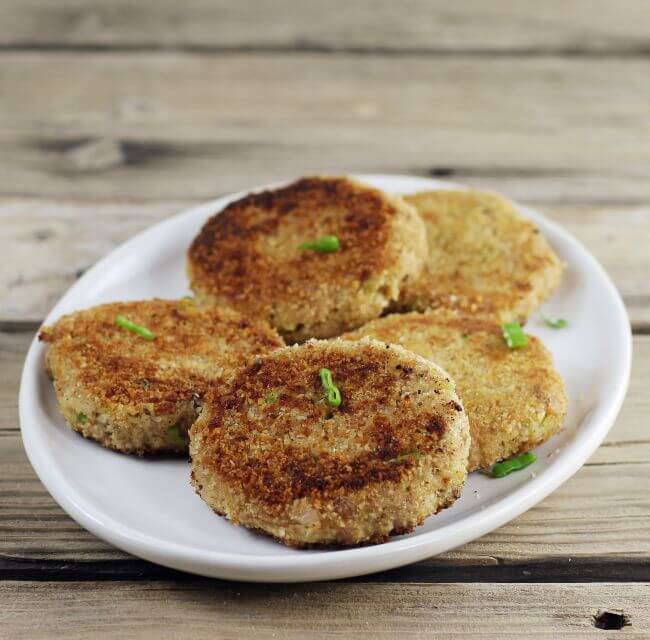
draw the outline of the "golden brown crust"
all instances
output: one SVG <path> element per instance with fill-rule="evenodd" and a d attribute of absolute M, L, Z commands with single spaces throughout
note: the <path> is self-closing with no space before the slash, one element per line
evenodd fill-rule
<path fill-rule="evenodd" d="M 513 205 L 496 194 L 474 191 L 433 191 L 408 196 L 404 198 L 417 209 L 427 228 L 429 250 L 426 264 L 420 275 L 406 283 L 395 309 L 424 311 L 428 309 L 449 308 L 475 315 L 479 314 L 498 321 L 523 320 L 554 291 L 561 278 L 562 264 L 536 226 L 519 215 Z"/>
<path fill-rule="evenodd" d="M 342 337 L 351 340 L 369 337 L 397 344 L 435 362 L 447 370 L 456 384 L 469 418 L 472 441 L 469 462 L 469 471 L 488 466 L 502 459 L 524 452 L 545 441 L 560 430 L 567 411 L 567 398 L 562 379 L 553 366 L 551 355 L 538 338 L 529 335 L 527 347 L 520 349 L 508 349 L 500 325 L 488 320 L 471 317 L 447 310 L 440 309 L 425 314 L 415 313 L 386 316 Z"/>
<path fill-rule="evenodd" d="M 426 360 L 397 347 L 375 342 L 311 341 L 303 345 L 284 348 L 256 360 L 234 379 L 226 394 L 208 394 L 202 415 L 190 430 L 193 485 L 214 510 L 225 514 L 234 522 L 262 530 L 293 546 L 370 543 L 385 539 L 393 530 L 409 530 L 453 500 L 466 478 L 466 457 L 469 446 L 467 419 L 447 374 Z M 343 397 L 341 406 L 335 409 L 327 404 L 319 375 L 320 368 L 330 369 Z"/>
<path fill-rule="evenodd" d="M 253 355 L 265 353 L 284 344 L 278 334 L 264 323 L 250 321 L 235 311 L 224 308 L 201 309 L 191 300 L 155 300 L 106 304 L 62 317 L 54 326 L 42 328 L 39 338 L 51 344 L 46 357 L 46 367 L 53 377 L 59 403 L 66 418 L 75 429 L 109 447 L 139 453 L 168 448 L 151 431 L 167 419 L 186 432 L 196 415 L 195 401 L 204 393 L 208 385 L 222 385 Z M 155 338 L 151 341 L 118 326 L 115 318 L 119 315 L 152 331 Z M 83 421 L 74 420 L 77 413 L 83 414 Z M 161 426 L 160 438 L 167 438 Z"/>
<path fill-rule="evenodd" d="M 302 179 L 281 189 L 250 194 L 226 207 L 222 212 L 209 219 L 191 245 L 188 255 L 188 268 L 191 285 L 198 297 L 206 301 L 227 304 L 256 317 L 263 317 L 292 340 L 303 340 L 309 337 L 328 337 L 378 316 L 391 300 L 397 299 L 402 280 L 418 273 L 422 266 L 425 251 L 424 228 L 415 211 L 401 199 L 390 197 L 377 190 L 345 178 L 310 177 Z M 340 242 L 340 251 L 321 253 L 300 249 L 298 245 L 326 235 L 336 235 Z"/>
<path fill-rule="evenodd" d="M 257 360 L 234 379 L 227 395 L 214 394 L 209 401 L 209 421 L 206 427 L 210 434 L 204 445 L 212 447 L 214 470 L 248 490 L 258 500 L 273 504 L 326 493 L 331 496 L 378 482 L 399 482 L 417 460 L 406 455 L 415 449 L 423 456 L 435 451 L 446 430 L 448 420 L 455 420 L 463 410 L 461 404 L 452 400 L 421 409 L 417 406 L 423 393 L 429 394 L 433 384 L 434 394 L 449 390 L 450 380 L 432 381 L 428 368 L 411 358 L 405 363 L 395 356 L 394 349 L 371 347 L 372 359 L 362 354 L 352 358 L 345 350 L 331 349 L 325 350 L 307 342 L 299 359 L 295 350 L 285 349 L 272 356 Z M 344 399 L 340 408 L 334 409 L 325 402 L 319 371 L 323 367 L 331 368 Z M 328 440 L 336 437 L 337 429 L 355 445 L 355 456 L 342 456 L 331 452 Z M 311 438 L 309 448 L 280 442 L 285 438 Z M 252 455 L 251 444 L 258 445 L 262 438 L 269 439 L 261 457 Z M 387 405 L 400 416 L 399 420 L 386 419 L 385 412 Z M 279 394 L 277 402 L 267 403 L 263 400 L 272 392 Z M 232 465 L 230 461 L 247 459 L 247 465 Z M 313 440 L 313 424 L 323 431 Z M 257 412 L 251 417 L 250 408 L 253 404 Z M 414 384 L 412 394 L 403 390 Z"/>
<path fill-rule="evenodd" d="M 351 548 L 357 548 L 379 544 L 389 541 L 392 537 L 411 534 L 418 527 L 427 519 L 423 516 L 418 518 L 411 524 L 394 528 L 386 533 L 378 533 L 368 539 L 347 543 L 336 542 L 338 543 L 303 542 L 299 540 L 282 538 L 277 536 L 270 535 L 276 542 L 285 544 L 293 548 L 303 550 L 309 549 L 322 550 L 334 549 L 342 547 Z M 457 490 L 447 499 L 440 503 L 435 512 L 427 515 L 436 515 L 445 509 L 450 508 L 460 496 L 461 492 Z M 268 532 L 260 528 L 253 528 L 253 530 L 263 535 L 268 535 Z M 225 514 L 216 512 L 217 515 L 224 516 Z"/>

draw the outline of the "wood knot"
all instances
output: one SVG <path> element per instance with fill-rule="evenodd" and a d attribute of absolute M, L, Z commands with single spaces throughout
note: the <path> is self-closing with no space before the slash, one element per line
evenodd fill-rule
<path fill-rule="evenodd" d="M 593 623 L 596 628 L 607 630 L 620 630 L 631 624 L 629 617 L 621 610 L 609 610 L 599 610 L 597 614 L 593 617 Z"/>

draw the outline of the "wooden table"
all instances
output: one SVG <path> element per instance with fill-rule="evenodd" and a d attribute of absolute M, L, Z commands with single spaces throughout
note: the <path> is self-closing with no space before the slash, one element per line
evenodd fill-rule
<path fill-rule="evenodd" d="M 650 637 L 650 150 L 650 4 L 644 0 L 451 2 L 418 0 L 355 2 L 237 2 L 194 0 L 3 0 L 0 6 L 0 330 L 0 638 L 303 638 L 307 637 L 374 638 L 585 638 Z M 621 415 L 606 441 L 579 473 L 538 506 L 501 529 L 450 553 L 383 574 L 331 583 L 279 586 L 235 584 L 188 576 L 135 559 L 94 538 L 63 513 L 33 474 L 20 440 L 17 412 L 18 379 L 26 349 L 43 316 L 64 290 L 103 254 L 139 230 L 187 206 L 250 185 L 325 171 L 392 172 L 444 177 L 507 194 L 535 206 L 580 238 L 609 270 L 624 298 L 634 327 L 634 367 L 630 390 Z M 622 610 L 632 624 L 619 631 L 598 631 L 593 618 L 603 609 Z"/>

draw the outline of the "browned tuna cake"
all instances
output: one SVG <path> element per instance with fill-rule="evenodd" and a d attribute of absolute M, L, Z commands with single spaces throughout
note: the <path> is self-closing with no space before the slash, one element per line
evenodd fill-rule
<path fill-rule="evenodd" d="M 433 308 L 450 308 L 493 318 L 498 321 L 525 320 L 534 309 L 555 290 L 561 278 L 562 264 L 536 226 L 520 216 L 513 205 L 498 195 L 474 191 L 431 191 L 404 198 L 417 209 L 427 228 L 428 242 L 428 257 L 420 276 L 406 282 L 395 309 L 424 311 Z"/>
<path fill-rule="evenodd" d="M 40 338 L 51 344 L 46 357 L 46 366 L 53 379 L 58 402 L 64 417 L 73 429 L 109 448 L 124 452 L 141 454 L 165 451 L 187 451 L 187 431 L 198 415 L 197 402 L 207 385 L 216 387 L 227 382 L 248 357 L 268 352 L 284 344 L 278 334 L 264 323 L 251 321 L 230 309 L 199 310 L 192 301 L 150 300 L 149 301 L 106 304 L 62 317 L 56 324 L 41 331 Z M 121 323 L 135 323 L 144 336 L 116 324 L 118 316 Z"/>
<path fill-rule="evenodd" d="M 380 315 L 390 302 L 396 300 L 405 281 L 420 273 L 426 251 L 425 229 L 415 210 L 402 200 L 346 178 L 313 177 L 302 179 L 283 188 L 251 194 L 229 205 L 220 213 L 209 219 L 188 250 L 188 269 L 191 286 L 200 300 L 209 304 L 230 305 L 249 315 L 266 319 L 291 341 L 301 341 L 311 337 L 331 337 Z"/>
<path fill-rule="evenodd" d="M 551 355 L 538 338 L 529 335 L 525 348 L 509 349 L 498 324 L 456 314 L 449 311 L 439 310 L 425 314 L 415 313 L 389 316 L 373 321 L 356 331 L 342 336 L 348 340 L 369 337 L 400 345 L 439 364 L 451 375 L 468 414 L 472 442 L 469 459 L 469 471 L 488 466 L 498 461 L 529 450 L 547 440 L 561 429 L 567 410 L 567 398 L 562 378 L 554 368 Z"/>
<path fill-rule="evenodd" d="M 397 346 L 371 341 L 347 342 L 311 341 L 299 346 L 286 347 L 261 358 L 239 373 L 226 394 L 209 395 L 200 417 L 190 430 L 190 449 L 193 485 L 208 505 L 237 524 L 257 529 L 291 546 L 348 545 L 382 542 L 390 535 L 408 532 L 430 515 L 454 503 L 465 481 L 469 443 L 467 418 L 447 374 L 436 365 Z"/>

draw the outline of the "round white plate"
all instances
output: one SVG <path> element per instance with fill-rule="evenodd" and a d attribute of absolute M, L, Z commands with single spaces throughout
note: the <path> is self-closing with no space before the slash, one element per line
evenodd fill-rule
<path fill-rule="evenodd" d="M 239 580 L 288 582 L 341 578 L 393 568 L 452 549 L 497 528 L 536 504 L 577 471 L 603 440 L 621 406 L 629 378 L 631 341 L 629 321 L 618 293 L 597 261 L 568 233 L 531 210 L 522 207 L 522 213 L 535 221 L 568 266 L 561 287 L 542 310 L 547 316 L 567 318 L 571 326 L 560 331 L 542 327 L 537 316 L 531 317 L 526 330 L 541 337 L 553 352 L 554 360 L 568 387 L 570 408 L 564 432 L 536 450 L 538 460 L 532 467 L 499 480 L 477 473 L 471 475 L 461 497 L 451 508 L 426 520 L 415 532 L 380 545 L 342 550 L 295 551 L 216 516 L 195 494 L 189 484 L 187 461 L 165 459 L 145 460 L 112 452 L 84 439 L 66 427 L 58 411 L 52 385 L 43 369 L 45 346 L 34 340 L 25 361 L 20 393 L 20 421 L 25 449 L 40 479 L 63 509 L 93 534 L 130 553 L 163 565 L 208 576 Z M 189 293 L 185 273 L 185 250 L 203 222 L 240 193 L 205 204 L 173 217 L 132 238 L 94 266 L 63 297 L 46 319 L 49 324 L 65 313 L 110 301 L 157 297 L 175 298 Z M 358 178 L 392 193 L 458 187 L 441 181 L 409 177 L 373 175 Z"/>

